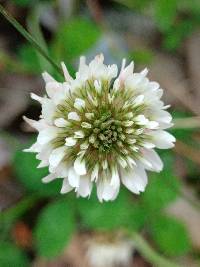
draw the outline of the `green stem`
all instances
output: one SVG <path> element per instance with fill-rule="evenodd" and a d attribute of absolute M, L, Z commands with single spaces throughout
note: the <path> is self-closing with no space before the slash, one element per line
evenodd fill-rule
<path fill-rule="evenodd" d="M 28 31 L 26 31 L 20 23 L 5 10 L 1 4 L 0 5 L 0 13 L 16 28 L 24 37 L 27 41 L 31 43 L 36 50 L 45 58 L 49 61 L 52 66 L 62 75 L 62 71 L 60 67 L 51 59 L 45 51 L 37 42 Z"/>
<path fill-rule="evenodd" d="M 154 250 L 149 245 L 143 238 L 140 234 L 136 233 L 132 233 L 134 234 L 131 234 L 133 239 L 134 245 L 136 248 L 144 258 L 150 262 L 153 266 L 162 267 L 181 267 L 181 266 L 177 264 L 172 262 L 164 257 L 160 255 Z"/>

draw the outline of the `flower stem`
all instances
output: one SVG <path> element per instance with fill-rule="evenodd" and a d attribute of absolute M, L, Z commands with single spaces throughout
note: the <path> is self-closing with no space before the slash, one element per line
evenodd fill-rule
<path fill-rule="evenodd" d="M 61 69 L 49 56 L 46 52 L 38 43 L 29 32 L 25 30 L 21 24 L 5 10 L 3 6 L 0 3 L 0 13 L 16 28 L 24 37 L 27 41 L 31 43 L 36 50 L 45 58 L 49 61 L 49 62 L 58 72 L 58 73 L 62 74 L 62 70 Z"/>
<path fill-rule="evenodd" d="M 181 267 L 181 266 L 171 261 L 160 255 L 154 250 L 150 247 L 148 243 L 145 241 L 141 235 L 137 233 L 132 233 L 134 234 L 131 234 L 133 239 L 134 245 L 136 248 L 144 258 L 150 262 L 153 266 L 162 267 Z"/>

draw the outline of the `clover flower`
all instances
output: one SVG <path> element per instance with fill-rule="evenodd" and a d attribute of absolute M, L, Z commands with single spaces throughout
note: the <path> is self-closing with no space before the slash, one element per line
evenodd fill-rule
<path fill-rule="evenodd" d="M 144 191 L 147 184 L 147 177 L 146 170 L 160 172 L 164 166 L 154 148 L 166 149 L 174 146 L 175 138 L 164 130 L 172 126 L 172 116 L 165 110 L 170 106 L 165 106 L 160 99 L 163 93 L 158 83 L 149 80 L 146 76 L 148 71 L 144 69 L 141 73 L 133 73 L 134 65 L 132 61 L 126 68 L 124 59 L 118 76 L 118 69 L 116 65 L 105 65 L 103 54 L 97 56 L 87 65 L 84 57 L 80 57 L 80 64 L 75 80 L 70 76 L 63 62 L 62 65 L 65 81 L 61 82 L 56 81 L 47 73 L 43 74 L 46 85 L 47 96 L 41 97 L 31 93 L 32 98 L 41 104 L 42 110 L 39 122 L 24 117 L 26 121 L 39 132 L 36 143 L 24 151 L 37 153 L 37 158 L 41 161 L 38 167 L 49 166 L 49 175 L 43 178 L 43 182 L 49 182 L 57 178 L 63 178 L 61 193 L 66 193 L 74 189 L 77 195 L 84 197 L 90 196 L 93 185 L 96 184 L 98 200 L 102 201 L 114 200 L 117 196 L 120 189 L 120 183 L 124 184 L 131 192 L 138 194 Z"/>
<path fill-rule="evenodd" d="M 120 235 L 120 233 L 116 232 L 115 235 L 106 235 L 106 233 L 103 234 L 99 233 L 92 237 L 91 240 L 88 240 L 87 245 L 87 258 L 90 265 L 90 266 L 101 267 L 130 266 L 133 260 L 133 254 L 135 250 L 134 245 L 134 243 L 126 238 Z"/>

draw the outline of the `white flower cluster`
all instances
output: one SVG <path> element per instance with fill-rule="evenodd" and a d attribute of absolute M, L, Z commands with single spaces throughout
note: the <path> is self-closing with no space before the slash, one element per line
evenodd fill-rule
<path fill-rule="evenodd" d="M 80 57 L 80 65 L 75 80 L 70 76 L 63 62 L 62 65 L 65 81 L 61 83 L 55 80 L 47 73 L 43 74 L 46 85 L 47 96 L 41 97 L 34 94 L 30 96 L 41 104 L 42 110 L 39 122 L 26 118 L 24 119 L 39 132 L 36 143 L 24 151 L 37 153 L 37 157 L 41 162 L 38 167 L 49 167 L 49 175 L 43 178 L 43 182 L 49 182 L 57 178 L 63 178 L 61 193 L 66 193 L 74 189 L 78 196 L 86 197 L 91 195 L 93 184 L 96 184 L 98 200 L 102 201 L 114 200 L 118 194 L 121 182 L 132 192 L 138 194 L 144 191 L 147 183 L 146 170 L 160 172 L 164 166 L 154 148 L 166 149 L 174 146 L 175 138 L 164 130 L 172 126 L 170 114 L 166 111 L 167 107 L 160 99 L 163 93 L 157 82 L 148 81 L 146 69 L 139 73 L 133 73 L 134 65 L 132 61 L 126 68 L 124 59 L 122 62 L 122 66 L 118 76 L 118 69 L 116 65 L 105 65 L 103 54 L 97 56 L 87 65 L 84 57 Z"/>
<path fill-rule="evenodd" d="M 101 267 L 129 266 L 131 266 L 131 264 L 133 256 L 134 248 L 134 244 L 126 239 L 122 240 L 118 239 L 120 240 L 114 240 L 111 242 L 106 241 L 102 240 L 91 240 L 89 244 L 88 245 L 87 256 L 90 266 Z"/>

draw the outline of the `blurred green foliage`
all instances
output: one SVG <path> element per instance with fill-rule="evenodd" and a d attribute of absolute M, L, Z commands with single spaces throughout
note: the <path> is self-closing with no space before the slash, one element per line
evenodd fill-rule
<path fill-rule="evenodd" d="M 156 23 L 161 31 L 164 32 L 168 31 L 173 25 L 175 21 L 177 12 L 177 0 L 156 0 L 155 3 L 155 19 Z"/>
<path fill-rule="evenodd" d="M 81 55 L 85 54 L 95 43 L 98 39 L 100 35 L 100 31 L 95 23 L 83 17 L 76 17 L 70 21 L 62 22 L 61 23 L 57 31 L 50 47 L 53 58 L 58 62 L 65 61 L 63 62 L 68 62 L 68 69 L 70 74 L 74 75 L 75 71 L 73 66 L 75 62 L 74 61 L 78 59 Z"/>
<path fill-rule="evenodd" d="M 82 220 L 81 221 L 84 227 L 91 229 L 98 230 L 116 230 L 122 228 L 128 228 L 136 230 L 140 229 L 144 224 L 144 215 L 143 210 L 139 207 L 137 203 L 134 202 L 131 195 L 128 191 L 123 188 L 120 192 L 118 198 L 113 202 L 108 202 L 100 203 L 96 196 L 96 192 L 91 195 L 90 199 L 85 199 L 81 198 L 77 200 L 78 210 L 80 214 Z"/>
<path fill-rule="evenodd" d="M 75 224 L 73 210 L 70 204 L 64 198 L 59 200 L 51 203 L 43 209 L 39 215 L 35 230 L 35 242 L 37 251 L 39 255 L 44 257 L 51 258 L 59 255 L 62 251 L 66 245 L 72 235 L 75 228 Z"/>
<path fill-rule="evenodd" d="M 83 17 L 76 17 L 76 18 L 66 22 L 61 22 L 53 42 L 53 52 L 55 59 L 59 61 L 64 60 L 70 62 L 74 59 L 78 58 L 81 54 L 85 52 L 94 45 L 100 35 L 100 30 L 95 23 Z"/>
<path fill-rule="evenodd" d="M 149 227 L 150 227 L 150 231 L 152 239 L 153 239 L 160 250 L 165 254 L 169 256 L 178 256 L 186 254 L 191 248 L 190 240 L 186 229 L 183 224 L 174 218 L 169 217 L 161 215 L 155 218 L 153 218 L 151 223 Z"/>
<path fill-rule="evenodd" d="M 20 46 L 17 52 L 18 59 L 19 59 L 22 65 L 23 65 L 27 72 L 29 72 L 33 74 L 39 74 L 41 73 L 41 69 L 37 55 L 36 51 L 35 50 L 32 46 L 28 44 L 25 44 Z"/>
<path fill-rule="evenodd" d="M 193 32 L 200 24 L 200 1 L 164 0 L 154 0 L 153 11 L 153 16 L 155 20 L 156 24 L 163 35 L 163 48 L 169 51 L 176 51 L 181 45 L 183 40 Z"/>
<path fill-rule="evenodd" d="M 28 6 L 30 3 L 31 2 L 33 1 L 27 0 L 11 0 L 13 3 L 22 7 Z"/>
<path fill-rule="evenodd" d="M 35 194 L 37 194 L 43 196 L 53 196 L 58 195 L 61 187 L 61 181 L 58 179 L 49 184 L 45 185 L 40 180 L 48 174 L 48 170 L 47 168 L 37 169 L 37 167 L 40 161 L 36 159 L 35 154 L 31 153 L 24 153 L 20 148 L 15 154 L 13 162 L 13 166 L 16 174 L 19 180 L 23 185 L 26 189 Z"/>
<path fill-rule="evenodd" d="M 149 0 L 151 1 L 143 0 L 138 1 L 126 0 L 113 0 L 131 9 L 135 12 L 150 16 L 154 21 L 157 28 L 162 35 L 162 47 L 166 50 L 171 52 L 175 52 L 181 45 L 184 39 L 187 37 L 200 26 L 200 0 L 187 1 L 189 0 Z"/>
<path fill-rule="evenodd" d="M 165 152 L 166 154 L 163 153 L 162 158 L 164 162 L 164 170 L 160 173 L 154 173 L 150 174 L 150 181 L 145 192 L 146 193 L 142 195 L 141 199 L 149 213 L 150 214 L 155 213 L 153 214 L 158 213 L 170 203 L 175 200 L 178 194 L 180 185 L 178 181 L 178 179 L 174 174 L 173 165 L 173 156 L 172 152 Z"/>
<path fill-rule="evenodd" d="M 136 49 L 133 51 L 129 53 L 129 58 L 131 62 L 133 60 L 135 64 L 150 64 L 152 62 L 154 55 L 154 54 L 150 49 L 146 49 L 145 48 L 141 49 Z"/>
<path fill-rule="evenodd" d="M 18 248 L 10 242 L 4 242 L 0 241 L 0 266 L 5 267 L 9 267 L 13 266 L 18 267 L 28 267 L 29 265 L 29 263 L 26 254 L 24 253 Z"/>

